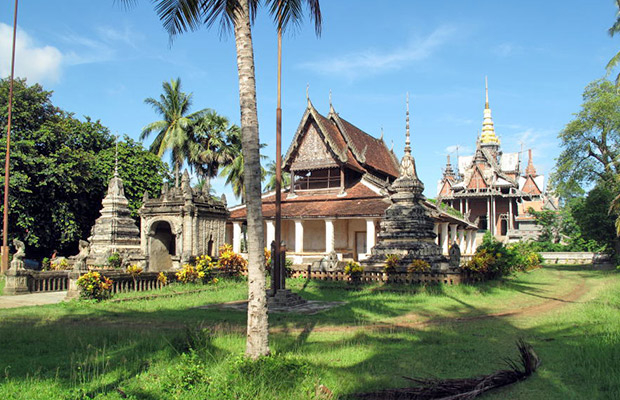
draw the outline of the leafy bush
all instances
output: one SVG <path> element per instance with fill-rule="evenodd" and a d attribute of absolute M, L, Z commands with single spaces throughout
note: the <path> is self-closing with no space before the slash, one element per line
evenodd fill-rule
<path fill-rule="evenodd" d="M 407 272 L 410 273 L 425 273 L 430 271 L 431 267 L 429 263 L 423 260 L 418 259 L 414 259 L 411 264 L 407 267 Z"/>
<path fill-rule="evenodd" d="M 48 257 L 44 257 L 42 260 L 41 264 L 41 268 L 43 271 L 50 270 L 50 260 Z"/>
<path fill-rule="evenodd" d="M 158 274 L 157 281 L 163 285 L 161 286 L 166 286 L 168 283 L 168 279 L 167 275 L 163 272 L 161 272 Z"/>
<path fill-rule="evenodd" d="M 117 252 L 113 252 L 108 258 L 108 265 L 116 269 L 118 269 L 122 267 L 122 260 L 123 262 L 121 255 Z"/>
<path fill-rule="evenodd" d="M 384 271 L 386 273 L 392 273 L 396 271 L 396 268 L 399 264 L 400 260 L 400 256 L 399 256 L 395 254 L 391 254 L 386 256 Z"/>
<path fill-rule="evenodd" d="M 496 240 L 489 231 L 484 235 L 482 243 L 477 249 L 472 259 L 464 264 L 462 268 L 476 276 L 488 279 L 495 279 L 516 271 L 526 271 L 540 265 L 542 261 L 542 257 L 532 249 L 530 242 L 513 244 L 507 247 L 502 243 Z"/>
<path fill-rule="evenodd" d="M 134 278 L 138 276 L 143 272 L 143 268 L 142 268 L 137 265 L 131 265 L 126 268 L 126 272 L 128 273 Z"/>
<path fill-rule="evenodd" d="M 72 268 L 68 261 L 65 257 L 62 257 L 55 260 L 51 260 L 49 267 L 50 270 L 68 270 Z"/>
<path fill-rule="evenodd" d="M 81 288 L 80 295 L 83 298 L 88 299 L 92 299 L 100 301 L 108 298 L 111 296 L 111 292 L 113 281 L 96 271 L 91 271 L 79 277 L 76 284 Z"/>
<path fill-rule="evenodd" d="M 357 262 L 350 260 L 345 266 L 344 270 L 345 274 L 349 275 L 350 276 L 358 276 L 362 274 L 364 270 L 362 266 Z"/>
<path fill-rule="evenodd" d="M 195 259 L 195 265 L 189 264 L 183 265 L 182 269 L 175 274 L 178 280 L 183 283 L 192 283 L 200 280 L 203 283 L 207 283 L 211 281 L 212 277 L 213 263 L 211 258 L 207 255 L 201 255 Z"/>
<path fill-rule="evenodd" d="M 224 245 L 220 247 L 220 251 L 219 258 L 217 264 L 217 268 L 223 272 L 231 276 L 237 276 L 247 269 L 247 261 L 239 254 L 232 251 L 232 246 L 228 245 Z"/>

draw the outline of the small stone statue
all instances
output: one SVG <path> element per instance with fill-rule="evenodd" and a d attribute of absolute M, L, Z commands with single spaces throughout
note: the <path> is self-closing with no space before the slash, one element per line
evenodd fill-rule
<path fill-rule="evenodd" d="M 86 260 L 90 253 L 90 242 L 83 240 L 79 240 L 79 253 L 75 257 L 75 261 L 73 270 L 77 271 L 86 270 Z"/>
<path fill-rule="evenodd" d="M 452 244 L 452 245 L 449 250 L 449 264 L 451 268 L 459 268 L 460 264 L 461 254 L 460 248 L 458 245 L 456 241 Z"/>
<path fill-rule="evenodd" d="M 25 244 L 21 241 L 17 239 L 13 239 L 13 244 L 16 249 L 16 253 L 13 256 L 13 258 L 10 264 L 10 268 L 17 270 L 24 270 L 24 262 L 23 260 L 25 256 Z"/>

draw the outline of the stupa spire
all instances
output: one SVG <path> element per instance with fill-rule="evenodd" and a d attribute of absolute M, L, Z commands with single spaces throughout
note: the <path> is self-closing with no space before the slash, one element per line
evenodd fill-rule
<path fill-rule="evenodd" d="M 114 177 L 118 177 L 118 137 L 116 137 L 115 144 L 115 164 Z"/>
<path fill-rule="evenodd" d="M 483 120 L 482 133 L 480 137 L 480 142 L 482 145 L 493 146 L 499 146 L 500 142 L 498 138 L 495 133 L 493 119 L 492 121 L 491 110 L 489 105 L 488 88 L 488 80 L 485 76 L 485 107 L 483 115 L 484 116 Z"/>
<path fill-rule="evenodd" d="M 536 170 L 533 164 L 532 150 L 530 148 L 528 151 L 528 163 L 525 171 L 525 175 L 528 176 L 537 176 Z"/>
<path fill-rule="evenodd" d="M 406 102 L 406 133 L 405 148 L 404 150 L 406 155 L 410 155 L 411 154 L 410 141 L 410 126 L 409 105 L 409 94 L 407 91 Z"/>

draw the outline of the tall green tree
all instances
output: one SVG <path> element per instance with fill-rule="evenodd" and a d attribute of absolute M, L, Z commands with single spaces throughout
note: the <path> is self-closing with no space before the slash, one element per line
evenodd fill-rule
<path fill-rule="evenodd" d="M 207 186 L 210 186 L 210 179 L 216 177 L 221 167 L 230 164 L 237 158 L 241 151 L 240 134 L 240 130 L 238 126 L 233 124 L 231 125 L 226 117 L 217 114 L 215 111 L 210 110 L 196 120 L 192 127 L 188 158 L 190 167 L 194 169 Z M 234 135 L 235 143 L 231 144 L 231 139 Z"/>
<path fill-rule="evenodd" d="M 564 198 L 570 198 L 584 193 L 584 188 L 600 182 L 613 183 L 615 178 L 620 172 L 620 95 L 612 82 L 602 79 L 591 83 L 584 89 L 582 108 L 558 135 L 563 149 L 557 161 L 555 173 L 551 177 L 552 184 L 559 195 Z"/>
<path fill-rule="evenodd" d="M 250 358 L 256 358 L 269 353 L 267 309 L 266 304 L 266 283 L 264 267 L 264 239 L 261 194 L 261 177 L 259 133 L 257 111 L 255 70 L 251 26 L 259 4 L 259 0 L 152 0 L 155 5 L 155 9 L 171 37 L 190 30 L 195 30 L 204 25 L 210 27 L 217 23 L 223 31 L 233 31 L 235 39 L 240 101 L 242 140 L 242 148 L 244 167 L 244 184 L 246 195 L 249 264 L 248 273 L 248 315 L 246 353 Z M 267 0 L 266 4 L 271 5 L 275 2 L 290 2 L 299 0 Z M 136 0 L 124 0 L 125 4 L 133 4 Z M 295 14 L 291 14 L 292 21 L 297 18 Z"/>
<path fill-rule="evenodd" d="M 271 161 L 267 164 L 266 173 L 266 183 L 264 186 L 264 191 L 268 192 L 276 189 L 276 161 Z M 290 185 L 290 173 L 285 173 L 287 172 L 282 171 L 281 177 L 282 181 L 281 183 L 283 188 Z"/>
<path fill-rule="evenodd" d="M 22 79 L 15 79 L 10 168 L 11 172 L 9 199 L 9 236 L 26 242 L 28 257 L 38 257 L 49 256 L 54 248 L 65 254 L 76 254 L 78 239 L 86 239 L 95 220 L 99 215 L 101 204 L 114 163 L 114 139 L 105 126 L 88 118 L 83 121 L 76 119 L 73 115 L 54 106 L 51 101 L 51 92 L 44 90 L 39 84 L 29 85 Z M 149 153 L 138 144 L 128 142 L 132 150 L 125 160 L 125 143 L 119 144 L 119 157 L 123 160 L 120 171 L 123 178 L 128 178 L 125 187 L 131 204 L 136 209 L 144 191 L 149 190 L 154 194 L 160 189 L 163 172 L 168 168 L 154 155 Z M 6 109 L 8 94 L 8 81 L 3 79 L 0 83 L 0 109 Z M 4 157 L 6 138 L 1 138 L 0 143 L 0 156 Z M 1 129 L 6 130 L 6 118 L 0 120 Z M 124 173 L 131 171 L 131 177 Z M 126 171 L 125 166 L 132 169 Z"/>
<path fill-rule="evenodd" d="M 221 170 L 220 177 L 225 178 L 225 183 L 231 186 L 234 195 L 244 203 L 246 198 L 244 180 L 244 158 L 242 150 L 241 136 L 241 132 L 238 128 L 229 131 L 226 137 L 226 150 L 231 161 L 225 164 Z M 266 173 L 265 169 L 261 166 L 261 182 L 265 180 Z M 264 148 L 266 144 L 261 144 L 259 148 Z M 261 159 L 266 159 L 266 156 L 260 155 Z"/>
<path fill-rule="evenodd" d="M 161 158 L 167 150 L 171 152 L 171 161 L 174 166 L 175 186 L 179 187 L 179 170 L 191 152 L 190 148 L 193 144 L 191 136 L 192 125 L 204 115 L 209 110 L 203 109 L 193 113 L 189 113 L 192 103 L 192 94 L 187 94 L 182 91 L 180 78 L 162 83 L 163 91 L 158 100 L 154 98 L 148 98 L 143 101 L 152 106 L 156 113 L 160 115 L 162 119 L 151 123 L 144 127 L 140 136 L 141 141 L 147 138 L 151 133 L 156 132 L 156 136 L 149 149 Z"/>

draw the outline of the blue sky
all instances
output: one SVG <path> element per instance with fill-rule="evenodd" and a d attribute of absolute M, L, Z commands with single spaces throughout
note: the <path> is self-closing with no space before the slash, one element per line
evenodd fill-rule
<path fill-rule="evenodd" d="M 306 86 L 316 109 L 327 115 L 330 89 L 335 110 L 343 117 L 376 138 L 384 131 L 384 139 L 401 157 L 404 144 L 406 92 L 410 92 L 413 154 L 428 197 L 434 196 L 447 153 L 470 154 L 482 123 L 484 100 L 484 77 L 488 75 L 491 107 L 496 128 L 506 153 L 532 148 L 539 173 L 550 174 L 559 151 L 557 134 L 579 109 L 584 86 L 604 75 L 606 62 L 619 50 L 620 38 L 611 39 L 605 30 L 614 22 L 616 9 L 613 0 L 579 1 L 536 1 L 458 0 L 389 2 L 389 8 L 382 2 L 359 0 L 321 1 L 324 23 L 322 36 L 316 39 L 313 28 L 307 23 L 284 37 L 283 96 L 283 151 L 288 146 L 306 106 Z M 233 36 L 220 37 L 218 30 L 202 30 L 177 37 L 171 44 L 148 0 L 127 11 L 113 1 L 64 0 L 60 1 L 22 1 L 19 8 L 16 74 L 54 91 L 53 104 L 77 115 L 101 120 L 113 133 L 137 138 L 143 126 L 159 118 L 142 100 L 160 95 L 162 81 L 180 77 L 185 91 L 194 93 L 194 109 L 210 107 L 234 122 L 239 122 L 238 89 Z M 261 141 L 269 145 L 263 153 L 273 159 L 275 146 L 276 36 L 272 21 L 265 13 L 260 13 L 253 30 Z M 3 1 L 0 13 L 0 75 L 8 77 L 9 69 L 13 1 Z M 216 192 L 224 192 L 233 204 L 230 189 L 215 181 Z"/>

